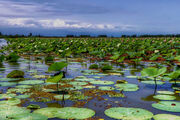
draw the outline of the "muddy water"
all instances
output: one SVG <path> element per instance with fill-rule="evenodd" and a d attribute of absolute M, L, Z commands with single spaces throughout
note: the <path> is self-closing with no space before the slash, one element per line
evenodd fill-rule
<path fill-rule="evenodd" d="M 122 75 L 101 75 L 101 78 L 96 78 L 97 80 L 112 81 L 113 81 L 115 84 L 117 80 L 125 80 L 129 83 L 137 84 L 139 86 L 139 90 L 130 92 L 123 92 L 125 96 L 124 98 L 118 97 L 120 98 L 111 98 L 106 95 L 100 96 L 105 99 L 98 100 L 100 99 L 96 98 L 95 98 L 87 102 L 83 107 L 89 108 L 95 111 L 96 111 L 96 117 L 105 119 L 106 120 L 114 120 L 111 118 L 107 117 L 104 113 L 105 110 L 110 107 L 129 107 L 142 108 L 150 111 L 155 114 L 170 114 L 179 115 L 179 113 L 169 112 L 164 111 L 156 109 L 151 106 L 151 104 L 157 102 L 158 100 L 152 98 L 153 94 L 157 94 L 155 91 L 155 85 L 144 84 L 140 82 L 137 78 L 130 78 L 127 76 L 140 76 L 140 72 L 141 70 L 149 65 L 149 63 L 146 63 L 142 62 L 141 64 L 137 65 L 128 64 L 120 65 L 113 65 L 115 69 L 121 69 L 122 71 Z M 32 56 L 31 60 L 29 60 L 22 58 L 16 63 L 12 63 L 4 62 L 0 67 L 0 78 L 5 78 L 7 74 L 13 70 L 23 70 L 25 73 L 25 78 L 29 79 L 30 80 L 35 79 L 32 74 L 45 75 L 54 75 L 51 73 L 47 73 L 48 67 L 49 66 L 45 64 L 43 56 L 42 58 L 38 58 L 38 60 Z M 71 58 L 69 61 L 69 66 L 68 64 L 66 78 L 74 78 L 78 76 L 83 76 L 82 70 L 88 70 L 89 64 L 93 64 L 86 60 L 82 63 L 78 62 L 71 62 Z M 36 104 L 40 105 L 41 108 L 46 107 L 52 107 L 71 106 L 78 102 L 77 101 L 65 100 L 65 102 L 59 101 L 54 101 L 56 100 L 45 102 L 36 102 L 31 100 L 31 98 L 27 98 L 25 102 L 21 105 L 25 107 L 31 104 Z M 162 90 L 175 91 L 171 88 L 172 84 L 168 82 L 165 82 L 165 84 L 157 86 L 157 90 Z M 3 90 L 3 93 L 6 93 L 6 90 L 10 87 L 15 87 L 16 85 L 14 86 L 10 86 L 2 87 L 1 85 L 0 89 Z M 88 75 L 85 77 L 92 78 L 98 75 Z M 180 100 L 179 95 L 180 94 L 176 94 L 177 99 L 174 101 L 178 101 Z M 54 118 L 52 119 L 48 119 L 51 120 L 59 120 L 61 119 Z M 81 90 L 83 92 L 89 89 L 85 89 Z M 106 86 L 110 86 L 114 87 L 114 85 L 106 85 Z M 105 85 L 95 85 L 98 86 L 103 86 Z M 121 91 L 115 90 L 116 92 L 120 92 Z M 81 101 L 87 101 L 85 100 L 78 100 Z M 40 79 L 44 81 L 46 79 Z M 18 82 L 17 80 L 17 84 L 18 86 Z"/>

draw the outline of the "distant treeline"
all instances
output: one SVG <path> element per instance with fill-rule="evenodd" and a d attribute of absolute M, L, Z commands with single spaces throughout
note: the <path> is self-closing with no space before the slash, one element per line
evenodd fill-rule
<path fill-rule="evenodd" d="M 8 35 L 2 34 L 0 31 L 0 38 L 7 38 L 5 37 L 12 38 L 27 37 L 56 37 L 54 38 L 62 37 L 77 38 L 98 38 L 96 37 L 101 38 L 114 38 L 113 36 L 103 35 L 94 36 L 88 35 L 74 35 L 58 36 L 48 36 L 38 35 L 34 35 L 31 33 L 30 33 L 27 35 L 18 35 L 20 34 L 12 35 Z M 130 38 L 143 37 L 180 37 L 180 34 L 164 34 L 152 35 L 148 34 L 138 35 L 134 34 L 132 35 L 121 35 L 121 38 L 127 38 L 132 37 Z"/>

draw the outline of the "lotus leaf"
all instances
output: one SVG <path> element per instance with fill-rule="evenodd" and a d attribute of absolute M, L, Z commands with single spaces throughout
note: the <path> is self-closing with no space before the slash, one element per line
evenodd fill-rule
<path fill-rule="evenodd" d="M 148 120 L 152 118 L 153 117 L 153 113 L 150 112 L 144 109 L 138 108 L 132 108 L 118 107 L 114 107 L 109 109 L 108 109 L 104 112 L 105 114 L 106 115 L 110 117 L 115 119 L 130 120 Z"/>
<path fill-rule="evenodd" d="M 92 81 L 89 83 L 93 84 L 106 85 L 110 85 L 115 83 L 112 81 L 108 81 L 96 80 L 97 81 Z"/>
<path fill-rule="evenodd" d="M 100 86 L 99 89 L 102 90 L 107 90 L 108 91 L 115 90 L 115 88 L 108 86 Z"/>
<path fill-rule="evenodd" d="M 27 85 L 25 84 L 29 85 L 33 85 L 42 84 L 45 82 L 41 80 L 26 80 L 28 81 L 22 81 L 18 83 L 20 84 L 22 84 Z"/>
<path fill-rule="evenodd" d="M 117 90 L 130 91 L 137 91 L 139 89 L 138 85 L 134 84 L 126 83 L 128 84 L 115 84 Z"/>
<path fill-rule="evenodd" d="M 165 111 L 176 112 L 180 112 L 180 102 L 168 101 L 161 101 L 157 103 L 153 103 L 152 106 L 153 107 L 157 109 L 164 110 Z"/>
<path fill-rule="evenodd" d="M 180 120 L 180 116 L 178 116 L 170 114 L 156 114 L 158 115 L 153 116 L 154 120 Z"/>
<path fill-rule="evenodd" d="M 10 119 L 15 120 L 48 120 L 48 117 L 40 114 L 32 113 L 23 113 L 21 114 L 13 115 L 9 116 Z"/>

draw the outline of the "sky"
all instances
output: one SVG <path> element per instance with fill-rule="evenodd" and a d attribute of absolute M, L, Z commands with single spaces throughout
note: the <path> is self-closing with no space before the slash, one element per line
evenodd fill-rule
<path fill-rule="evenodd" d="M 56 36 L 64 36 L 68 34 L 78 35 L 82 34 L 85 35 L 94 35 L 105 34 L 109 36 L 119 36 L 123 34 L 176 34 L 180 33 L 180 6 L 180 0 L 0 0 L 0 31 L 4 34 L 29 34 L 30 32 L 37 35 Z"/>

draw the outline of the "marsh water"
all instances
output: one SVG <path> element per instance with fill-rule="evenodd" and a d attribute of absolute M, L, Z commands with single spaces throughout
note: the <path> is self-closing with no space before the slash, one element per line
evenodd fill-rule
<path fill-rule="evenodd" d="M 150 111 L 155 114 L 164 113 L 178 115 L 179 113 L 168 112 L 156 109 L 151 106 L 151 104 L 160 101 L 158 100 L 153 98 L 154 93 L 156 94 L 155 88 L 155 84 L 145 84 L 140 82 L 137 78 L 137 76 L 141 76 L 140 71 L 144 68 L 151 65 L 149 64 L 151 63 L 141 62 L 141 63 L 137 65 L 131 64 L 123 64 L 119 65 L 113 64 L 110 62 L 106 62 L 106 64 L 112 64 L 115 71 L 120 71 L 117 73 L 122 73 L 118 75 L 113 75 L 111 74 L 98 72 L 98 74 L 90 74 L 88 75 L 81 71 L 88 70 L 90 64 L 94 64 L 89 61 L 90 60 L 84 59 L 82 60 L 85 62 L 77 62 L 76 59 L 70 58 L 72 59 L 68 59 L 68 66 L 66 70 L 66 78 L 70 78 L 74 79 L 78 76 L 86 76 L 87 78 L 91 78 L 99 80 L 108 81 L 112 81 L 115 83 L 111 85 L 105 85 L 108 86 L 112 86 L 113 88 L 117 80 L 125 80 L 129 83 L 135 84 L 139 86 L 139 89 L 136 91 L 132 91 L 124 92 L 122 93 L 126 96 L 124 97 L 108 97 L 108 95 L 103 95 L 101 96 L 103 99 L 94 98 L 82 106 L 78 106 L 81 107 L 89 108 L 95 111 L 98 118 L 102 118 L 106 120 L 112 120 L 112 118 L 107 117 L 104 113 L 105 110 L 109 107 L 129 107 L 142 108 Z M 21 81 L 32 80 L 36 80 L 38 79 L 43 81 L 46 79 L 34 78 L 34 75 L 53 75 L 53 73 L 47 73 L 48 67 L 48 66 L 44 61 L 44 57 L 32 57 L 32 56 L 28 58 L 30 59 L 26 59 L 22 57 L 21 58 L 17 63 L 12 63 L 4 62 L 0 67 L 0 78 L 5 78 L 7 74 L 13 70 L 21 70 L 25 72 L 25 79 L 18 81 L 17 80 L 15 85 L 8 86 L 1 86 L 0 88 L 3 93 L 6 93 L 8 89 L 16 86 L 20 84 L 17 83 Z M 40 105 L 41 108 L 46 107 L 53 107 L 72 106 L 78 102 L 79 101 L 87 101 L 85 100 L 75 100 L 77 101 L 66 100 L 62 102 L 61 100 L 57 101 L 54 100 L 46 102 L 33 101 L 32 98 L 26 98 L 22 104 L 20 105 L 24 107 L 25 107 L 29 105 L 30 104 L 36 104 Z M 156 90 L 174 91 L 172 88 L 173 84 L 166 81 L 165 82 L 165 83 L 161 85 L 157 85 L 157 89 Z M 176 98 L 175 102 L 180 100 L 179 94 L 175 94 Z M 79 91 L 83 92 L 89 89 L 85 88 L 83 89 L 77 91 Z M 61 58 L 63 59 L 57 59 L 57 61 L 65 61 L 65 59 Z M 48 119 L 51 120 L 59 120 L 61 119 L 54 118 L 52 119 Z M 96 86 L 106 86 L 104 85 L 93 85 Z M 98 89 L 98 87 L 94 88 L 90 88 L 93 89 Z M 98 78 L 93 77 L 98 75 Z M 113 91 L 119 92 L 121 92 L 117 90 Z M 47 84 L 43 83 L 42 86 Z M 99 64 L 98 62 L 95 63 Z"/>

